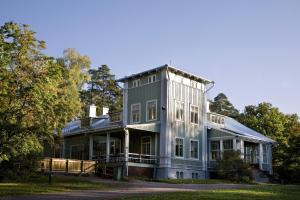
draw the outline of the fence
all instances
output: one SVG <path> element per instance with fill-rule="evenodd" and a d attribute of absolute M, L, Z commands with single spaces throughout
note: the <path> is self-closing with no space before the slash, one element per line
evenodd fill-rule
<path fill-rule="evenodd" d="M 77 160 L 71 159 L 51 158 L 46 158 L 42 160 L 41 160 L 39 164 L 39 170 L 43 172 L 55 172 L 74 173 L 94 173 L 95 171 L 96 163 L 95 161 L 87 160 Z"/>

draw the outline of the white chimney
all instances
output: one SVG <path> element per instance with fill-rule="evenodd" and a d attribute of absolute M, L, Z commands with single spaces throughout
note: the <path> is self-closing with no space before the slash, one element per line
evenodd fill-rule
<path fill-rule="evenodd" d="M 109 108 L 107 107 L 103 107 L 102 115 L 108 115 L 109 111 Z"/>
<path fill-rule="evenodd" d="M 97 107 L 93 104 L 89 106 L 89 117 L 92 118 L 96 118 L 97 117 L 96 113 L 96 109 Z"/>

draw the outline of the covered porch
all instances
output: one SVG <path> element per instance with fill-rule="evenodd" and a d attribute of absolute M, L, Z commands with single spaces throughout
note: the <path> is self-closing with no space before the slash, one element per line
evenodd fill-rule
<path fill-rule="evenodd" d="M 119 166 L 122 167 L 123 175 L 125 176 L 138 175 L 153 176 L 153 172 L 158 160 L 159 144 L 159 133 L 148 127 L 147 128 L 135 127 L 130 127 L 122 128 L 106 131 L 96 132 L 89 135 L 89 159 L 96 161 L 98 166 L 103 168 Z"/>

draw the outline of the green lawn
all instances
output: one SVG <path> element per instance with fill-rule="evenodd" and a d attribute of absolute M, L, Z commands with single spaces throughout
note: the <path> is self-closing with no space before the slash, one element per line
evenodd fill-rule
<path fill-rule="evenodd" d="M 51 185 L 48 184 L 48 176 L 41 176 L 36 178 L 35 178 L 28 182 L 0 182 L 0 196 L 19 195 L 37 194 L 57 192 L 62 192 L 76 190 L 99 189 L 106 189 L 112 187 L 108 184 L 105 184 L 92 182 L 80 179 L 76 177 L 60 176 L 53 176 Z"/>
<path fill-rule="evenodd" d="M 198 192 L 184 192 L 166 193 L 157 195 L 153 195 L 141 197 L 125 198 L 127 200 L 186 200 L 191 200 L 189 199 L 198 200 L 246 200 L 295 200 L 300 198 L 300 186 L 284 185 L 285 186 L 279 185 L 257 185 L 250 189 L 232 189 L 224 190 L 226 189 L 219 190 L 207 191 L 203 190 Z"/>
<path fill-rule="evenodd" d="M 235 183 L 237 182 L 233 182 L 229 180 L 219 179 L 160 179 L 159 182 L 169 183 L 174 184 L 212 184 L 229 183 Z"/>

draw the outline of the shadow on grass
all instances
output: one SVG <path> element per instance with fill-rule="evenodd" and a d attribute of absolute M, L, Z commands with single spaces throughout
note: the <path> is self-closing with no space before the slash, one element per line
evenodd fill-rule
<path fill-rule="evenodd" d="M 300 186 L 283 185 L 258 185 L 254 187 L 246 189 L 226 189 L 214 190 L 210 191 L 206 190 L 195 192 L 184 192 L 168 193 L 156 195 L 152 195 L 143 197 L 126 198 L 126 200 L 179 200 L 177 199 L 184 200 L 192 199 L 195 200 L 204 200 L 202 199 L 211 200 L 254 200 L 252 199 L 259 200 L 294 200 L 299 199 L 300 195 Z"/>
<path fill-rule="evenodd" d="M 39 194 L 58 192 L 65 192 L 75 190 L 81 190 L 102 189 L 106 189 L 111 187 L 111 185 L 107 184 L 90 182 L 90 181 L 80 179 L 76 177 L 60 176 L 56 177 L 56 176 L 52 177 L 52 183 L 50 186 L 48 183 L 48 176 L 39 176 L 33 178 L 27 182 L 17 182 L 7 181 L 0 184 L 0 196 L 22 195 Z"/>

